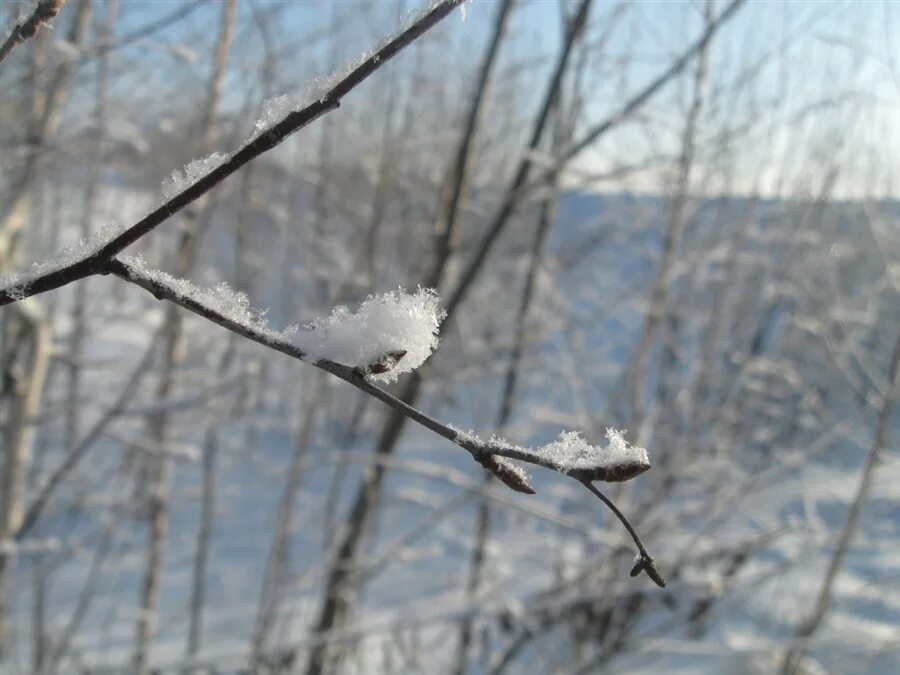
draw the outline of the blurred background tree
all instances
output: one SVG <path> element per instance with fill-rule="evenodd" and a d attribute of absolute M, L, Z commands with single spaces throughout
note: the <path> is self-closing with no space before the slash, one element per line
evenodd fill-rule
<path fill-rule="evenodd" d="M 90 278 L 2 310 L 0 649 L 3 673 L 212 672 L 409 673 L 736 672 L 896 672 L 900 667 L 900 469 L 894 413 L 900 326 L 900 40 L 900 13 L 892 2 L 620 2 L 499 0 L 468 3 L 347 97 L 340 108 L 245 168 L 134 247 L 153 265 L 206 285 L 228 280 L 281 327 L 397 287 L 436 286 L 449 311 L 438 354 L 395 386 L 395 394 L 465 428 L 502 432 L 516 442 L 541 443 L 572 427 L 597 440 L 613 425 L 650 449 L 654 469 L 614 495 L 635 520 L 671 582 L 665 590 L 626 575 L 632 552 L 622 530 L 570 483 L 552 474 L 534 476 L 537 496 L 512 495 L 459 452 L 363 395 L 110 278 Z M 130 224 L 162 200 L 160 182 L 193 158 L 236 149 L 281 94 L 297 95 L 394 32 L 422 2 L 68 1 L 53 22 L 7 56 L 0 68 L 0 273 L 19 271 L 111 223 Z M 0 11 L 6 33 L 33 4 L 9 1 Z M 47 503 L 24 537 L 14 537 L 41 494 Z M 47 483 L 76 456 L 61 482 Z"/>

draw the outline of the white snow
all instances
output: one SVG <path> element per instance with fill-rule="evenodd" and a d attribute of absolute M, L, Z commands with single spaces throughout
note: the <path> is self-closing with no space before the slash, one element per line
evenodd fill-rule
<path fill-rule="evenodd" d="M 396 380 L 398 375 L 416 369 L 427 359 L 437 346 L 439 326 L 444 314 L 440 307 L 440 298 L 433 290 L 420 288 L 412 294 L 399 290 L 378 295 L 370 295 L 355 312 L 344 306 L 336 307 L 328 317 L 317 319 L 299 330 L 292 337 L 292 342 L 308 353 L 315 360 L 324 359 L 364 368 L 393 352 L 406 351 L 395 367 L 386 372 L 371 374 L 372 379 L 388 382 Z"/>
<path fill-rule="evenodd" d="M 261 116 L 255 123 L 254 133 L 246 141 L 251 142 L 280 122 L 291 113 L 305 108 L 318 101 L 324 100 L 329 92 L 341 81 L 357 68 L 371 56 L 372 51 L 364 51 L 356 58 L 350 61 L 330 74 L 314 78 L 306 83 L 299 92 L 291 93 L 286 93 L 269 98 L 264 102 Z"/>
<path fill-rule="evenodd" d="M 591 446 L 579 432 L 562 432 L 558 440 L 540 447 L 535 450 L 546 462 L 562 471 L 602 468 L 609 469 L 631 463 L 644 464 L 649 465 L 649 458 L 646 449 L 630 445 L 624 438 L 621 432 L 610 427 L 606 432 L 607 446 Z"/>
<path fill-rule="evenodd" d="M 11 272 L 0 275 L 0 288 L 10 290 L 14 297 L 19 293 L 23 293 L 27 288 L 33 279 L 72 265 L 95 254 L 108 243 L 120 234 L 125 231 L 126 227 L 116 223 L 110 223 L 101 227 L 89 237 L 81 239 L 73 245 L 63 248 L 59 254 L 44 261 L 33 263 L 30 270 L 24 273 Z"/>
<path fill-rule="evenodd" d="M 344 306 L 336 307 L 329 316 L 316 319 L 302 326 L 294 324 L 279 332 L 269 327 L 264 311 L 253 308 L 246 294 L 223 282 L 209 288 L 201 288 L 192 282 L 152 268 L 139 256 L 120 255 L 120 260 L 141 276 L 169 289 L 179 298 L 189 298 L 240 325 L 262 334 L 269 340 L 287 342 L 302 350 L 310 362 L 325 360 L 365 369 L 392 353 L 406 352 L 383 373 L 370 373 L 370 379 L 388 382 L 395 381 L 399 375 L 413 370 L 422 364 L 437 347 L 439 326 L 443 316 L 438 295 L 432 290 L 420 289 L 415 293 L 407 293 L 400 289 L 379 295 L 370 295 L 355 312 Z"/>
<path fill-rule="evenodd" d="M 448 424 L 447 426 L 456 433 L 456 440 L 461 443 L 486 447 L 487 443 L 482 439 L 471 429 L 465 429 L 458 427 L 453 424 Z"/>
<path fill-rule="evenodd" d="M 270 329 L 264 312 L 253 308 L 247 295 L 234 289 L 227 282 L 222 282 L 210 288 L 201 288 L 188 279 L 179 278 L 149 266 L 142 256 L 121 254 L 119 260 L 135 270 L 139 275 L 171 290 L 179 298 L 189 298 L 242 326 L 264 334 L 271 339 L 284 339 L 284 333 Z"/>
<path fill-rule="evenodd" d="M 362 52 L 329 75 L 317 77 L 308 82 L 298 93 L 287 93 L 272 97 L 265 101 L 260 119 L 256 120 L 254 134 L 247 140 L 250 142 L 283 120 L 288 114 L 302 109 L 317 101 L 322 101 L 333 88 L 398 35 L 409 28 L 421 18 L 440 4 L 443 0 L 433 0 L 420 10 L 409 10 L 401 22 L 400 29 L 395 33 L 382 38 L 374 48 Z M 462 3 L 462 21 L 466 20 L 466 3 Z"/>
<path fill-rule="evenodd" d="M 264 103 L 261 117 L 256 121 L 255 125 L 256 135 L 265 131 L 279 122 L 297 107 L 297 104 L 287 93 L 267 99 Z"/>
<path fill-rule="evenodd" d="M 630 445 L 624 438 L 622 432 L 609 428 L 606 432 L 607 445 L 590 445 L 579 432 L 567 431 L 561 432 L 557 440 L 539 447 L 525 447 L 514 444 L 501 437 L 494 435 L 486 442 L 472 431 L 450 426 L 457 434 L 457 439 L 464 444 L 473 444 L 489 450 L 491 447 L 512 449 L 538 464 L 554 469 L 563 473 L 609 471 L 627 467 L 650 466 L 648 453 L 644 448 Z"/>
<path fill-rule="evenodd" d="M 167 180 L 163 181 L 162 186 L 164 197 L 168 201 L 192 185 L 229 159 L 229 155 L 223 153 L 215 152 L 208 156 L 193 160 L 184 166 L 182 171 L 175 170 Z"/>

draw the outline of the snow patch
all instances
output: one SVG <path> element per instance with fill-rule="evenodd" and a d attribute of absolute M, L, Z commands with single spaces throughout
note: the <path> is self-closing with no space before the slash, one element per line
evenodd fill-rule
<path fill-rule="evenodd" d="M 440 307 L 440 298 L 434 290 L 420 288 L 412 294 L 399 290 L 378 295 L 370 295 L 355 312 L 344 306 L 335 307 L 330 316 L 315 320 L 293 334 L 292 342 L 310 355 L 313 360 L 327 360 L 363 368 L 382 359 L 387 353 L 406 352 L 394 367 L 383 373 L 373 373 L 370 377 L 375 380 L 394 382 L 400 374 L 412 371 L 421 365 L 437 347 L 439 326 L 444 314 Z"/>
<path fill-rule="evenodd" d="M 535 450 L 546 462 L 562 471 L 590 470 L 596 468 L 605 468 L 610 469 L 630 463 L 649 465 L 649 457 L 645 448 L 630 445 L 624 438 L 622 432 L 608 427 L 606 431 L 607 446 L 591 446 L 579 432 L 562 432 L 558 440 L 540 447 Z"/>
<path fill-rule="evenodd" d="M 355 312 L 344 306 L 336 307 L 329 316 L 316 319 L 302 326 L 293 324 L 280 332 L 269 327 L 265 311 L 253 308 L 247 295 L 222 282 L 210 288 L 202 288 L 189 281 L 150 267 L 141 256 L 122 255 L 118 258 L 133 270 L 134 274 L 170 290 L 180 299 L 189 299 L 270 340 L 290 343 L 304 352 L 306 360 L 312 362 L 326 360 L 366 370 L 372 380 L 392 382 L 401 374 L 412 371 L 423 363 L 437 347 L 439 326 L 444 314 L 440 307 L 440 299 L 434 291 L 419 288 L 416 293 L 406 293 L 402 289 L 378 295 L 370 295 Z M 369 366 L 381 362 L 385 368 L 384 372 L 373 372 Z M 388 364 L 384 357 L 398 354 Z"/>

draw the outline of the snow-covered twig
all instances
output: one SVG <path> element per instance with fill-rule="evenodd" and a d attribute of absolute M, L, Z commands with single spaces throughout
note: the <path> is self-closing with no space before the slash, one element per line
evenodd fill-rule
<path fill-rule="evenodd" d="M 288 136 L 309 124 L 321 116 L 338 108 L 343 97 L 364 81 L 385 63 L 444 18 L 465 0 L 441 0 L 358 65 L 319 98 L 301 109 L 292 111 L 274 125 L 256 135 L 226 160 L 178 193 L 133 225 L 83 258 L 71 261 L 61 267 L 29 279 L 21 280 L 0 291 L 0 307 L 28 297 L 61 287 L 88 276 L 107 273 L 106 263 L 132 244 L 209 191 L 255 158 L 277 146 Z"/>
<path fill-rule="evenodd" d="M 372 379 L 383 379 L 411 353 L 416 353 L 414 366 L 420 364 L 436 344 L 433 338 L 435 317 L 428 315 L 418 295 L 405 297 L 403 311 L 422 311 L 425 331 L 413 329 L 399 333 L 394 341 L 382 342 L 385 357 L 342 364 L 322 354 L 372 353 L 370 347 L 364 350 L 345 343 L 336 351 L 330 346 L 309 349 L 313 342 L 294 328 L 276 332 L 259 320 L 260 313 L 254 312 L 240 301 L 230 300 L 217 308 L 217 301 L 210 301 L 216 291 L 198 289 L 184 280 L 178 280 L 164 273 L 143 269 L 124 260 L 117 259 L 106 265 L 109 272 L 152 293 L 158 299 L 170 301 L 229 330 L 255 342 L 322 369 L 402 412 L 408 417 L 466 450 L 481 463 L 488 455 L 506 458 L 552 469 L 581 480 L 597 480 L 616 481 L 627 480 L 650 468 L 645 449 L 628 446 L 617 432 L 610 431 L 610 447 L 604 448 L 589 446 L 578 434 L 564 433 L 560 440 L 539 448 L 521 447 L 499 438 L 483 441 L 473 434 L 445 425 L 374 385 Z M 384 331 L 366 333 L 354 325 L 359 342 L 368 345 Z M 365 302 L 357 314 L 365 312 L 369 302 L 388 307 L 382 296 Z M 344 320 L 353 315 L 343 307 L 334 313 Z M 331 330 L 343 331 L 338 322 L 332 319 Z M 518 491 L 533 492 L 521 475 L 524 484 Z M 312 326 L 328 324 L 328 320 L 317 320 Z M 236 301 L 241 311 L 228 310 Z M 420 346 L 423 339 L 428 341 L 429 347 Z"/>
<path fill-rule="evenodd" d="M 582 483 L 605 503 L 623 523 L 639 549 L 638 563 L 632 570 L 632 576 L 644 570 L 659 585 L 665 585 L 634 529 L 615 505 L 592 485 L 593 480 L 621 481 L 630 479 L 650 468 L 646 450 L 628 445 L 618 431 L 608 430 L 608 447 L 591 446 L 575 432 L 563 433 L 559 440 L 538 448 L 521 447 L 495 437 L 485 442 L 470 432 L 462 431 L 437 420 L 372 383 L 372 379 L 387 374 L 411 352 L 420 364 L 435 346 L 436 322 L 440 317 L 436 304 L 406 296 L 395 299 L 409 311 L 422 311 L 419 321 L 425 330 L 408 327 L 396 336 L 396 341 L 380 343 L 386 358 L 342 364 L 320 355 L 324 353 L 363 353 L 370 359 L 372 353 L 344 343 L 338 352 L 330 352 L 320 345 L 316 351 L 309 349 L 312 342 L 295 328 L 282 331 L 271 330 L 260 318 L 262 314 L 251 309 L 244 296 L 227 296 L 220 304 L 213 291 L 199 290 L 189 282 L 118 259 L 107 264 L 107 271 L 150 292 L 159 299 L 172 302 L 243 337 L 322 369 L 399 411 L 405 416 L 468 451 L 474 459 L 493 472 L 511 489 L 528 494 L 534 494 L 526 473 L 508 460 L 515 460 L 555 470 Z M 345 334 L 341 322 L 354 314 L 341 307 L 328 319 L 313 322 L 312 326 L 327 326 L 338 334 Z M 353 330 L 362 342 L 370 343 L 384 333 L 360 331 L 358 323 L 354 323 Z M 380 296 L 369 300 L 375 307 L 388 305 Z M 365 303 L 355 315 L 366 312 Z"/>
<path fill-rule="evenodd" d="M 9 36 L 0 48 L 0 62 L 2 62 L 14 48 L 36 34 L 40 27 L 46 24 L 58 14 L 66 0 L 39 0 L 31 14 L 25 21 L 14 26 Z"/>

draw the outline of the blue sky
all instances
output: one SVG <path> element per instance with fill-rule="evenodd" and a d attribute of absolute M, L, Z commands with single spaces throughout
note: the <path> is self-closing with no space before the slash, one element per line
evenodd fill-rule
<path fill-rule="evenodd" d="M 900 188 L 900 4 L 897 0 L 751 0 L 718 36 L 711 55 L 711 91 L 728 86 L 747 65 L 765 61 L 750 86 L 731 102 L 725 97 L 717 116 L 706 120 L 707 128 L 753 121 L 754 115 L 771 114 L 785 123 L 764 125 L 736 146 L 739 166 L 732 190 L 776 192 L 779 176 L 808 177 L 812 192 L 818 179 L 816 153 L 827 159 L 828 147 L 813 148 L 827 138 L 841 144 L 839 196 L 896 196 Z M 312 74 L 328 72 L 329 61 L 345 62 L 392 30 L 397 17 L 425 4 L 411 0 L 334 0 L 333 4 L 316 0 L 249 0 L 241 3 L 242 31 L 236 44 L 246 57 L 261 50 L 252 14 L 274 12 L 270 27 L 276 45 L 295 49 L 309 36 L 326 31 L 334 22 L 351 36 L 330 49 L 322 40 L 301 52 L 295 73 L 273 84 L 280 94 Z M 702 30 L 703 0 L 639 0 L 629 3 L 610 41 L 605 62 L 628 63 L 627 81 L 601 73 L 591 83 L 587 117 L 595 122 L 615 111 L 624 100 L 652 78 Z M 626 125 L 583 155 L 574 168 L 592 175 L 657 154 L 677 152 L 682 114 L 690 90 L 686 76 L 662 92 L 646 107 L 643 123 Z M 204 43 L 215 37 L 219 0 L 209 0 L 186 20 L 130 48 L 128 54 L 139 59 L 160 58 L 155 83 L 144 75 L 132 85 L 148 88 L 172 82 L 173 68 L 203 70 L 204 59 L 191 63 L 191 53 L 207 55 Z M 560 0 L 521 0 L 510 33 L 507 55 L 545 57 L 533 72 L 539 87 L 560 38 Z M 480 54 L 497 5 L 496 0 L 471 0 L 465 14 L 448 18 L 442 28 L 458 63 L 474 64 Z M 182 7 L 181 0 L 120 0 L 119 36 Z M 656 192 L 666 177 L 654 169 L 632 175 L 627 188 Z M 619 3 L 598 0 L 591 18 L 598 35 L 613 17 Z M 805 120 L 788 123 L 789 118 L 817 105 L 822 108 Z M 261 85 L 247 80 L 248 72 L 233 72 L 233 79 L 245 87 Z M 23 4 L 7 1 L 5 15 Z M 588 183 L 586 187 L 601 189 L 608 186 Z"/>

